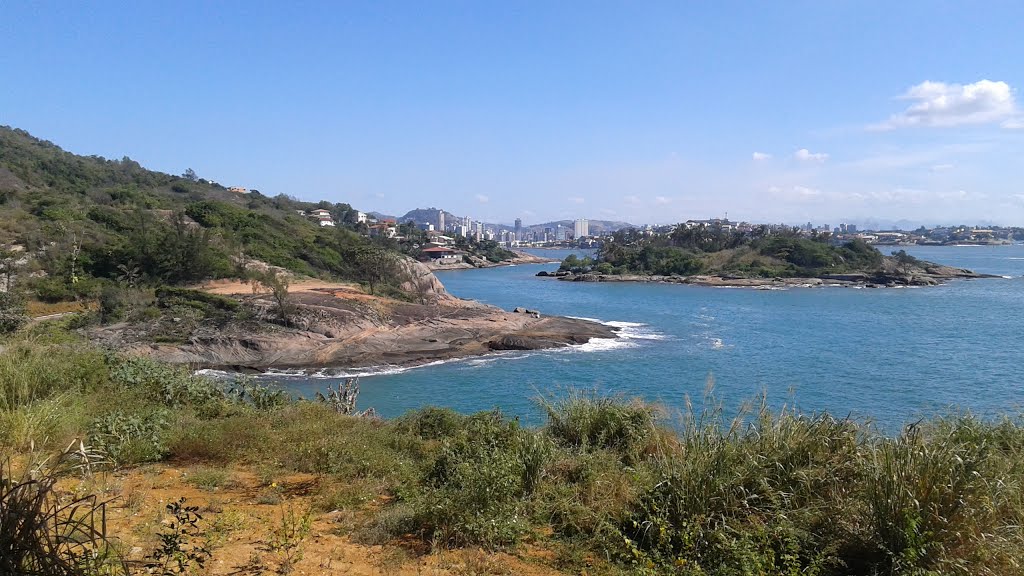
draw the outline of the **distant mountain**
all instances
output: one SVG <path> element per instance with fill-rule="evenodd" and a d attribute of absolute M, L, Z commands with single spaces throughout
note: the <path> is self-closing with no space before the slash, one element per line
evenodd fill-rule
<path fill-rule="evenodd" d="M 370 216 L 379 220 L 399 220 L 394 216 L 375 211 L 372 211 L 367 213 Z M 403 223 L 406 220 L 402 220 Z"/>
<path fill-rule="evenodd" d="M 626 228 L 635 228 L 636 226 L 628 222 L 616 221 L 594 220 L 588 219 L 588 226 L 591 234 L 596 234 L 604 232 L 612 232 Z M 544 228 L 554 228 L 559 227 L 572 229 L 574 226 L 574 220 L 561 220 L 537 224 L 532 224 L 524 227 L 530 230 L 534 230 L 543 231 Z"/>
<path fill-rule="evenodd" d="M 418 208 L 410 211 L 397 220 L 400 222 L 406 222 L 411 220 L 419 224 L 436 224 L 438 220 L 438 216 L 442 209 L 430 208 Z M 451 212 L 446 212 L 446 217 L 452 214 Z"/>

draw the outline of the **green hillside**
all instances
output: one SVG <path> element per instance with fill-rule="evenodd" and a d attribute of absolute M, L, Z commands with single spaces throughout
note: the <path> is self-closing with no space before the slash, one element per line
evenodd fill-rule
<path fill-rule="evenodd" d="M 95 295 L 104 283 L 185 284 L 207 279 L 240 276 L 247 262 L 258 260 L 302 274 L 333 279 L 363 281 L 365 255 L 381 248 L 354 231 L 352 207 L 345 203 L 304 202 L 282 195 L 270 197 L 254 190 L 243 195 L 190 173 L 180 177 L 146 169 L 127 157 L 118 160 L 76 155 L 20 130 L 0 126 L 0 249 L 4 249 L 4 272 L 17 267 L 23 284 L 40 299 L 53 301 Z M 298 213 L 318 208 L 329 209 L 337 226 L 323 227 Z"/>

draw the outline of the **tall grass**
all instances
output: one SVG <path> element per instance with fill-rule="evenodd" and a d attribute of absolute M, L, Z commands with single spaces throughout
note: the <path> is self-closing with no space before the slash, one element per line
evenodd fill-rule
<path fill-rule="evenodd" d="M 53 344 L 30 339 L 11 342 L 0 353 L 0 411 L 11 411 L 51 397 L 55 393 L 78 392 L 95 388 L 106 382 L 107 372 L 103 354 L 92 348 L 67 344 Z"/>
<path fill-rule="evenodd" d="M 9 343 L 0 353 L 0 445 L 22 452 L 81 434 L 103 448 L 117 466 L 162 459 L 195 462 L 211 470 L 238 465 L 252 466 L 267 478 L 294 471 L 314 473 L 323 487 L 317 498 L 320 507 L 358 507 L 377 501 L 357 540 L 379 543 L 416 536 L 435 546 L 515 547 L 524 540 L 587 551 L 578 558 L 607 562 L 628 573 L 829 575 L 1024 574 L 1024 424 L 1019 420 L 987 421 L 965 414 L 927 420 L 894 435 L 883 434 L 865 422 L 770 408 L 763 397 L 731 417 L 710 398 L 671 421 L 663 409 L 635 400 L 580 391 L 540 402 L 547 421 L 538 428 L 527 428 L 495 411 L 466 416 L 441 408 L 423 408 L 391 422 L 352 417 L 321 403 L 301 401 L 258 402 L 179 369 L 149 361 L 104 355 L 83 344 L 31 339 Z"/>

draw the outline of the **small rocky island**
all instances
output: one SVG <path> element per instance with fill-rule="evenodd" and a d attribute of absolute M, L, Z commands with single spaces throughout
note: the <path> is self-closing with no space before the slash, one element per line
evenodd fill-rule
<path fill-rule="evenodd" d="M 567 257 L 557 272 L 539 271 L 538 276 L 581 282 L 656 282 L 721 287 L 773 288 L 829 286 L 878 288 L 882 287 L 933 286 L 952 279 L 994 278 L 994 276 L 920 260 L 901 250 L 888 256 L 860 240 L 837 244 L 832 243 L 826 233 L 807 237 L 795 229 L 760 228 L 747 232 L 700 227 L 695 229 L 681 225 L 669 234 L 644 235 L 632 230 L 619 232 L 605 241 L 595 258 Z"/>

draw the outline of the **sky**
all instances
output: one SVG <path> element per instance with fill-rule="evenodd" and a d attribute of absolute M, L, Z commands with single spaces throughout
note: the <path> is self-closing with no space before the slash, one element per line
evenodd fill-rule
<path fill-rule="evenodd" d="M 0 2 L 0 124 L 21 128 L 76 153 L 135 159 L 150 168 L 180 175 L 188 168 L 213 181 L 311 200 L 325 199 L 398 216 L 416 207 L 436 207 L 485 221 L 537 223 L 556 219 L 583 218 L 664 224 L 699 218 L 836 225 L 841 222 L 1024 225 L 1024 42 L 1020 38 L 1023 2 L 874 1 L 558 2 L 409 1 L 401 2 L 53 2 Z"/>

